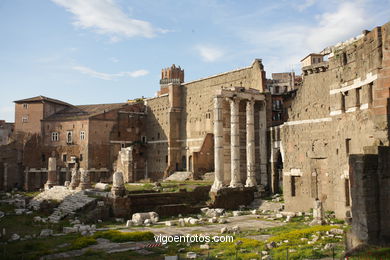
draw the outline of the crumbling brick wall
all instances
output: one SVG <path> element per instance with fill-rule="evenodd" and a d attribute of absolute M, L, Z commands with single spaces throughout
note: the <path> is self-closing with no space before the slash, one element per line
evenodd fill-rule
<path fill-rule="evenodd" d="M 284 153 L 283 170 L 283 189 L 286 202 L 286 210 L 295 211 L 305 211 L 311 208 L 316 198 L 321 200 L 326 210 L 335 211 L 338 218 L 345 218 L 351 209 L 349 174 L 349 155 L 362 153 L 365 146 L 389 145 L 388 132 L 388 101 L 390 85 L 387 79 L 390 75 L 389 34 L 390 23 L 368 32 L 358 38 L 328 49 L 328 61 L 303 68 L 305 74 L 302 87 L 298 91 L 289 113 L 289 119 L 281 129 L 282 148 Z"/>

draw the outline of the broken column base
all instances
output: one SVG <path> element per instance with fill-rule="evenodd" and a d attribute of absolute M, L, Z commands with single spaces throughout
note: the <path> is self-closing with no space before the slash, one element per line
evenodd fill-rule
<path fill-rule="evenodd" d="M 83 183 L 79 184 L 79 186 L 75 189 L 79 190 L 83 190 L 90 189 L 92 188 L 91 184 L 87 183 L 84 184 Z"/>
<path fill-rule="evenodd" d="M 115 198 L 118 197 L 123 197 L 125 194 L 126 193 L 126 189 L 123 187 L 117 187 L 113 186 L 111 190 L 111 196 Z"/>
<path fill-rule="evenodd" d="M 210 191 L 209 195 L 211 199 L 211 202 L 208 207 L 230 209 L 228 210 L 238 209 L 240 205 L 248 205 L 254 200 L 256 189 L 256 187 L 241 187 L 235 188 L 227 187 L 221 189 L 217 191 Z"/>
<path fill-rule="evenodd" d="M 55 186 L 55 184 L 48 183 L 50 184 L 47 183 L 45 184 L 44 185 L 44 190 L 48 190 Z"/>

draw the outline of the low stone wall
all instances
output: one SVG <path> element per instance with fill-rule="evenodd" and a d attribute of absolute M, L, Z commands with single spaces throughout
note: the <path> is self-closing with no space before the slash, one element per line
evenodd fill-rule
<path fill-rule="evenodd" d="M 240 205 L 248 205 L 254 200 L 254 196 L 255 188 L 253 187 L 244 187 L 240 188 L 224 188 L 215 192 L 210 192 L 210 196 L 212 201 L 211 207 L 229 209 L 229 210 L 238 209 Z"/>
<path fill-rule="evenodd" d="M 48 172 L 47 168 L 26 168 L 23 174 L 24 182 L 24 186 L 23 188 L 27 191 L 33 191 L 38 190 L 44 187 L 44 185 L 47 181 L 47 172 Z M 95 183 L 100 182 L 108 182 L 112 181 L 112 175 L 107 168 L 103 168 L 99 169 L 92 168 L 88 170 L 90 177 L 91 182 Z M 68 177 L 70 182 L 71 173 L 71 169 L 67 170 L 66 168 L 62 168 L 57 170 L 58 185 L 64 185 L 64 184 Z"/>
<path fill-rule="evenodd" d="M 354 248 L 360 244 L 373 244 L 375 245 L 390 244 L 390 193 L 389 189 L 390 181 L 390 147 L 366 147 L 367 154 L 350 155 L 349 159 L 350 167 L 351 192 L 352 202 L 352 230 L 348 233 L 347 244 L 348 249 Z"/>
<path fill-rule="evenodd" d="M 203 186 L 195 188 L 193 192 L 159 193 L 152 193 L 130 194 L 123 197 L 115 198 L 106 198 L 106 203 L 111 206 L 113 216 L 118 217 L 130 218 L 134 213 L 155 211 L 161 216 L 176 216 L 179 214 L 187 214 L 199 212 L 200 208 L 206 206 L 206 201 L 209 200 L 209 194 L 210 186 Z"/>

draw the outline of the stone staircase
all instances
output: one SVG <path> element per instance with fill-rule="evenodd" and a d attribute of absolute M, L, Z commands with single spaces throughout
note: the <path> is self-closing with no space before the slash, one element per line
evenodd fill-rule
<path fill-rule="evenodd" d="M 55 186 L 51 188 L 51 189 L 43 191 L 33 198 L 29 203 L 28 207 L 34 210 L 39 210 L 40 208 L 41 203 L 46 200 L 53 200 L 61 202 L 68 196 L 78 191 L 70 190 L 63 186 Z"/>
<path fill-rule="evenodd" d="M 77 211 L 85 207 L 97 199 L 88 197 L 84 191 L 76 190 L 71 190 L 66 187 L 62 186 L 54 186 L 54 187 L 39 194 L 31 200 L 28 207 L 34 210 L 40 210 L 40 204 L 45 200 L 54 200 L 60 202 L 60 204 L 48 218 L 50 222 L 57 222 L 68 215 Z"/>
<path fill-rule="evenodd" d="M 79 191 L 76 193 L 74 193 L 69 196 L 65 197 L 61 204 L 56 208 L 55 208 L 53 213 L 48 217 L 49 221 L 54 222 L 56 222 L 60 220 L 68 215 L 77 211 L 84 208 L 85 207 L 96 200 L 95 198 L 88 197 L 83 191 Z"/>

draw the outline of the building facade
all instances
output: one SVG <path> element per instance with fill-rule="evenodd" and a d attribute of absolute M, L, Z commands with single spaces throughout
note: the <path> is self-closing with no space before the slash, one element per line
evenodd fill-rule
<path fill-rule="evenodd" d="M 266 124 L 267 120 L 265 98 L 266 100 L 265 73 L 261 60 L 256 59 L 251 66 L 198 80 L 190 82 L 184 82 L 184 71 L 176 66 L 162 70 L 161 86 L 157 97 L 149 99 L 145 102 L 148 111 L 147 122 L 147 166 L 149 176 L 155 180 L 169 175 L 175 171 L 191 171 L 196 178 L 207 172 L 213 171 L 219 165 L 223 165 L 224 172 L 223 185 L 228 185 L 231 181 L 231 158 L 236 157 L 238 164 L 240 183 L 245 184 L 247 172 L 245 128 L 246 116 L 246 104 L 249 96 L 261 96 L 258 102 L 254 102 L 255 137 L 255 175 L 259 183 L 268 186 L 267 171 L 267 156 L 265 140 L 266 136 Z M 216 114 L 215 103 L 215 98 L 221 95 L 226 91 L 237 92 L 236 96 L 242 95 L 247 96 L 235 102 L 233 107 L 229 103 L 232 97 L 223 97 L 223 101 L 220 103 L 223 117 L 223 133 L 218 132 L 218 137 L 223 135 L 224 146 L 218 153 L 222 153 L 217 162 L 215 151 L 216 147 L 215 142 L 217 137 L 215 127 L 219 120 Z M 234 110 L 239 119 L 237 130 L 239 134 L 237 141 L 232 139 L 231 114 Z M 232 155 L 232 141 L 236 149 Z"/>
<path fill-rule="evenodd" d="M 0 120 L 0 145 L 5 145 L 11 142 L 12 141 L 12 137 L 14 130 L 14 123 L 10 123 L 3 121 L 5 120 Z"/>
<path fill-rule="evenodd" d="M 318 199 L 322 202 L 326 210 L 335 211 L 338 218 L 351 217 L 351 204 L 360 202 L 351 200 L 351 175 L 354 168 L 350 163 L 349 159 L 351 155 L 373 153 L 381 146 L 389 146 L 389 126 L 390 52 L 390 22 L 371 31 L 366 31 L 361 36 L 328 48 L 321 54 L 328 57 L 327 61 L 320 60 L 314 55 L 317 60 L 309 64 L 304 63 L 303 72 L 303 83 L 292 103 L 288 121 L 281 126 L 272 129 L 280 135 L 281 158 L 283 170 L 283 190 L 286 203 L 286 211 L 306 211 L 313 207 L 314 201 Z M 311 60 L 312 55 L 305 58 Z M 272 157 L 278 157 L 275 153 Z"/>
<path fill-rule="evenodd" d="M 61 101 L 41 96 L 15 101 L 15 135 L 18 141 L 16 147 L 21 151 L 23 171 L 21 175 L 24 188 L 32 190 L 42 187 L 46 180 L 48 159 L 53 156 L 57 158 L 58 176 L 59 184 L 63 184 L 69 177 L 70 169 L 76 166 L 88 170 L 93 181 L 110 180 L 112 172 L 116 167 L 119 151 L 123 148 L 131 146 L 132 150 L 130 157 L 135 163 L 131 163 L 131 169 L 128 176 L 124 176 L 127 182 L 133 182 L 143 178 L 145 174 L 145 162 L 144 158 L 145 148 L 144 144 L 146 111 L 142 100 L 115 104 L 103 104 L 75 106 Z"/>

